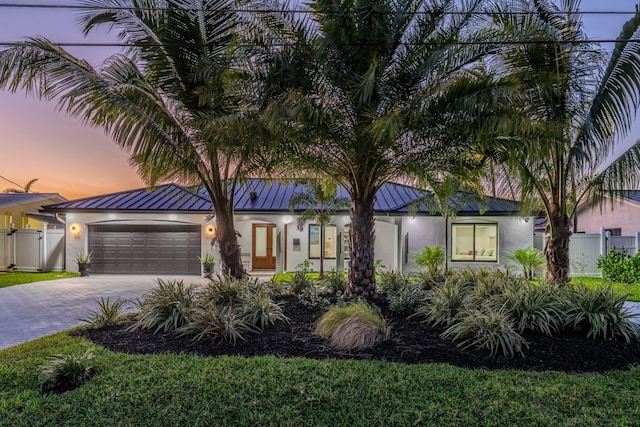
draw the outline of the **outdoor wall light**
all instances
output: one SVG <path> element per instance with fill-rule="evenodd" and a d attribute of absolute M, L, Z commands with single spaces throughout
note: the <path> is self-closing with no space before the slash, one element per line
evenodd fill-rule
<path fill-rule="evenodd" d="M 215 227 L 212 225 L 207 225 L 205 230 L 208 236 L 209 235 L 214 235 L 215 233 Z"/>
<path fill-rule="evenodd" d="M 292 217 L 288 215 L 285 215 L 283 218 L 283 222 L 286 224 L 290 223 L 292 221 Z"/>
<path fill-rule="evenodd" d="M 528 223 L 530 219 L 529 217 L 519 217 L 520 222 L 524 223 Z"/>
<path fill-rule="evenodd" d="M 70 232 L 73 234 L 78 234 L 80 232 L 80 228 L 79 224 L 72 224 L 70 227 Z"/>

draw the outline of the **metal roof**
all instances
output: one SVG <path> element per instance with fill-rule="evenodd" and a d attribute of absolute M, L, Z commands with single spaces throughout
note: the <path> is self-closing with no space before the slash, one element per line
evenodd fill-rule
<path fill-rule="evenodd" d="M 4 208 L 29 204 L 38 203 L 44 205 L 56 201 L 64 201 L 67 199 L 56 193 L 0 193 L 0 208 Z"/>
<path fill-rule="evenodd" d="M 44 211 L 55 212 L 76 211 L 80 210 L 161 211 L 212 212 L 212 205 L 208 195 L 202 186 L 193 190 L 173 184 L 167 184 L 151 189 L 140 189 L 69 201 L 46 206 Z M 239 212 L 289 212 L 289 200 L 294 194 L 305 191 L 305 186 L 291 181 L 279 181 L 264 179 L 251 179 L 237 186 L 234 198 L 234 211 Z M 379 214 L 407 214 L 410 204 L 429 193 L 423 190 L 400 184 L 388 182 L 382 185 L 378 192 L 374 205 L 375 212 Z M 501 214 L 518 212 L 520 207 L 517 202 L 500 199 L 487 198 L 487 214 Z M 469 203 L 458 211 L 465 214 L 479 214 L 479 208 L 476 203 Z M 338 196 L 348 198 L 348 194 L 345 188 L 339 187 Z M 432 213 L 423 208 L 419 208 L 418 213 Z"/>

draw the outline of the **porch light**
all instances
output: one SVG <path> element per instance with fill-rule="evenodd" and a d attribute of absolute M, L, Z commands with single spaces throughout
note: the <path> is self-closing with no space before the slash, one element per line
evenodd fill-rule
<path fill-rule="evenodd" d="M 292 221 L 292 217 L 288 215 L 285 215 L 283 218 L 283 222 L 286 224 L 290 223 Z"/>
<path fill-rule="evenodd" d="M 207 235 L 212 236 L 215 234 L 215 229 L 214 225 L 207 225 L 205 230 Z"/>
<path fill-rule="evenodd" d="M 519 217 L 519 221 L 523 223 L 528 223 L 530 219 L 529 217 Z"/>
<path fill-rule="evenodd" d="M 70 232 L 75 235 L 76 235 L 80 232 L 80 228 L 79 224 L 75 224 L 75 223 L 70 226 Z"/>

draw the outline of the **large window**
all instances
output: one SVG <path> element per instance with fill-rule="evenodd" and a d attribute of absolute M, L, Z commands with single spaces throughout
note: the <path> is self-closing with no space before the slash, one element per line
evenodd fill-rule
<path fill-rule="evenodd" d="M 320 225 L 309 225 L 309 259 L 320 259 L 321 250 L 324 250 L 324 259 L 336 259 L 337 239 L 337 227 L 334 225 L 328 225 L 324 227 L 324 241 L 321 247 L 321 240 Z"/>
<path fill-rule="evenodd" d="M 344 259 L 348 259 L 350 255 L 350 224 L 348 224 L 344 226 L 343 239 L 343 249 Z"/>
<path fill-rule="evenodd" d="M 497 262 L 497 224 L 452 224 L 452 261 Z"/>

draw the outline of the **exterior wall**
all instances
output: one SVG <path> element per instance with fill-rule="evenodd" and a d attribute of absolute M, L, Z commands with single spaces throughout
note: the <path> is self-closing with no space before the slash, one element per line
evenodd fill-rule
<path fill-rule="evenodd" d="M 475 216 L 471 217 L 461 216 L 447 219 L 433 216 L 434 217 L 402 217 L 402 238 L 403 267 L 405 272 L 420 271 L 415 262 L 415 256 L 422 252 L 425 246 L 440 246 L 446 249 L 446 260 L 448 268 L 461 269 L 467 268 L 478 269 L 482 268 L 499 269 L 505 269 L 509 263 L 507 255 L 516 249 L 534 245 L 534 222 L 532 217 L 525 220 L 515 216 Z M 498 229 L 497 242 L 498 255 L 496 261 L 484 262 L 452 261 L 451 257 L 452 251 L 451 224 L 497 224 Z"/>
<path fill-rule="evenodd" d="M 616 228 L 621 228 L 621 235 L 635 235 L 640 229 L 640 206 L 632 202 L 626 201 L 617 201 L 612 204 L 607 203 L 601 207 L 597 206 L 590 208 L 580 208 L 577 215 L 578 221 L 577 232 L 592 233 L 599 233 L 601 228 L 609 229 Z"/>
<path fill-rule="evenodd" d="M 128 224 L 149 224 L 172 223 L 193 224 L 201 225 L 201 253 L 212 252 L 217 257 L 217 252 L 211 248 L 211 240 L 214 236 L 206 231 L 206 226 L 213 223 L 211 222 L 204 223 L 204 214 L 142 213 L 67 213 L 66 218 L 66 247 L 65 262 L 67 271 L 79 271 L 75 258 L 80 253 L 86 253 L 88 250 L 88 226 L 95 224 L 107 224 L 111 223 Z M 70 230 L 73 226 L 77 226 L 79 231 L 74 233 Z M 218 262 L 215 267 L 218 268 Z"/>
<path fill-rule="evenodd" d="M 26 212 L 36 212 L 45 204 L 62 201 L 62 199 L 49 199 L 43 198 L 41 202 L 24 204 L 15 206 L 0 208 L 0 228 L 10 229 L 13 222 L 13 228 L 18 229 L 25 229 L 29 228 L 38 230 L 42 229 L 43 225 L 42 221 L 27 217 Z"/>

